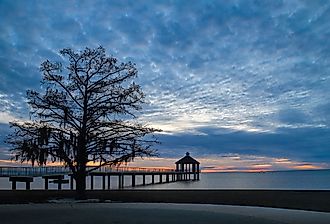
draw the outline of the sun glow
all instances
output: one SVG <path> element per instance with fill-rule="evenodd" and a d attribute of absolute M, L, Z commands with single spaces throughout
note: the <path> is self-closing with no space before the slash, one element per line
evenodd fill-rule
<path fill-rule="evenodd" d="M 225 154 L 223 155 L 214 155 L 206 157 L 201 157 L 195 156 L 193 157 L 201 163 L 200 169 L 202 173 L 223 172 L 266 172 L 270 171 L 293 170 L 305 170 L 326 169 L 330 168 L 327 164 L 321 163 L 304 163 L 286 158 L 282 158 L 264 157 L 251 155 L 231 154 Z M 136 158 L 133 162 L 120 164 L 120 169 L 148 169 L 171 170 L 175 169 L 175 162 L 180 158 L 155 157 L 157 158 Z M 0 166 L 31 166 L 31 164 L 26 162 L 22 163 L 9 160 L 0 160 Z M 52 163 L 48 163 L 47 166 L 63 166 L 64 164 L 60 162 L 56 162 Z M 97 162 L 89 162 L 87 166 L 98 166 L 101 164 Z M 119 166 L 113 166 L 114 169 Z"/>

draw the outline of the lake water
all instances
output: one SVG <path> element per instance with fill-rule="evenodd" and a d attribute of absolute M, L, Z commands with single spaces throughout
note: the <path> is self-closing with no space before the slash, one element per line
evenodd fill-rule
<path fill-rule="evenodd" d="M 165 184 L 159 184 L 140 187 L 135 187 L 138 189 L 291 189 L 330 190 L 330 170 L 324 170 L 322 171 L 296 171 L 253 173 L 201 173 L 200 181 L 194 181 L 176 182 Z M 43 180 L 40 178 L 35 178 L 34 182 L 30 185 L 32 189 L 43 189 Z M 10 189 L 11 186 L 7 178 L 0 178 L 0 189 Z M 102 184 L 101 181 L 101 177 L 95 177 L 94 182 L 94 189 L 101 189 Z M 117 177 L 111 177 L 111 188 L 114 189 L 118 188 Z M 131 183 L 131 179 L 128 175 L 125 179 L 125 186 L 128 188 Z M 142 177 L 138 176 L 137 175 L 136 184 L 142 184 Z M 25 185 L 22 183 L 17 183 L 17 189 L 24 189 Z M 56 189 L 57 185 L 51 183 L 48 188 L 52 189 Z M 88 177 L 87 184 L 87 188 L 90 188 L 90 180 Z M 151 183 L 151 179 L 147 175 L 146 182 Z M 69 189 L 69 185 L 65 184 L 62 189 Z M 155 182 L 159 181 L 156 176 Z"/>
<path fill-rule="evenodd" d="M 325 171 L 291 171 L 256 173 L 201 173 L 201 181 L 187 182 L 176 182 L 163 185 L 156 185 L 144 187 L 150 189 L 310 189 L 317 190 L 325 189 L 330 190 L 330 169 Z"/>

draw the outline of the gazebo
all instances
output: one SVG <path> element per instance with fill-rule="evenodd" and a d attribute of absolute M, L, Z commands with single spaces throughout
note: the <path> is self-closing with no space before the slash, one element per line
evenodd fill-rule
<path fill-rule="evenodd" d="M 187 152 L 186 155 L 175 163 L 176 165 L 177 179 L 180 180 L 191 180 L 191 175 L 193 175 L 193 180 L 199 180 L 199 172 L 200 174 L 199 165 L 200 164 L 198 161 L 191 157 L 189 152 Z"/>

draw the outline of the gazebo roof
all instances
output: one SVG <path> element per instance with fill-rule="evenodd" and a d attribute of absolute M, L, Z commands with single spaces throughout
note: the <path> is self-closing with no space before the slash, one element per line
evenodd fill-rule
<path fill-rule="evenodd" d="M 182 158 L 176 162 L 174 163 L 179 164 L 200 164 L 199 162 L 190 156 L 189 152 L 187 152 L 185 157 Z"/>

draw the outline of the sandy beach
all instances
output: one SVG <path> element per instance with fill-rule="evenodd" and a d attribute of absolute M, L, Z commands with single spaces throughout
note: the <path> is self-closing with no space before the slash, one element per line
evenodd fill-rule
<path fill-rule="evenodd" d="M 274 223 L 299 224 L 326 224 L 330 223 L 330 213 L 281 209 L 240 206 L 216 205 L 178 204 L 152 203 L 69 203 L 26 204 L 6 205 L 0 205 L 0 215 L 2 224 L 24 224 L 28 223 L 41 224 L 47 223 L 50 224 L 76 224 L 99 223 L 114 223 L 118 224 L 125 223 L 157 223 L 162 224 L 175 223 L 227 223 L 234 224 L 239 223 L 250 224 L 261 224 L 265 223 L 270 224 Z"/>
<path fill-rule="evenodd" d="M 55 224 L 114 223 L 118 224 L 123 223 L 195 223 L 237 223 L 252 224 L 273 223 L 326 224 L 330 223 L 330 191 L 256 190 L 115 190 L 107 191 L 97 190 L 85 192 L 89 200 L 78 201 L 74 200 L 75 192 L 64 190 L 60 191 L 54 190 L 32 190 L 28 191 L 20 190 L 15 191 L 3 190 L 0 194 L 0 224 L 25 224 L 30 223 L 37 224 L 42 223 Z"/>

